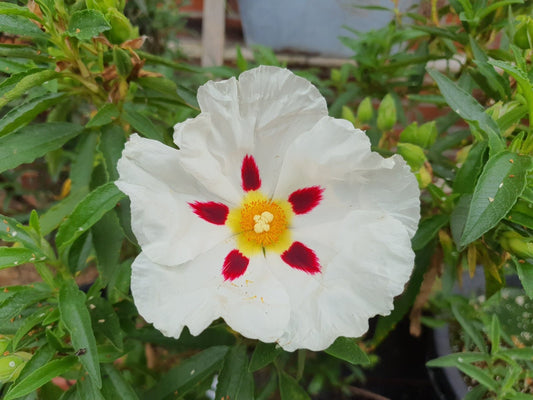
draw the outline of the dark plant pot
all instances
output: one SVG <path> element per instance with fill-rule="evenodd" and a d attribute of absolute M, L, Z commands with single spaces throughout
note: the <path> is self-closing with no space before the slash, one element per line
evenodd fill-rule
<path fill-rule="evenodd" d="M 458 369 L 453 367 L 446 368 L 428 368 L 428 373 L 433 384 L 435 392 L 440 400 L 462 400 L 468 391 L 468 387 Z M 443 327 L 433 330 L 433 339 L 434 351 L 430 355 L 430 359 L 439 357 L 453 353 L 450 343 L 449 324 Z"/>

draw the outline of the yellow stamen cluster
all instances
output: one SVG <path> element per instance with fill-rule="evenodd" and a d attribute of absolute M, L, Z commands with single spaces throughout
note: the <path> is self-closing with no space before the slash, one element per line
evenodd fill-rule
<path fill-rule="evenodd" d="M 279 252 L 282 252 L 289 248 L 291 243 L 290 234 L 288 227 L 293 213 L 291 205 L 286 201 L 280 201 L 267 199 L 263 194 L 258 191 L 251 191 L 246 194 L 240 207 L 230 211 L 226 223 L 237 236 L 237 245 L 242 254 L 246 256 L 250 256 L 259 252 L 263 249 Z"/>

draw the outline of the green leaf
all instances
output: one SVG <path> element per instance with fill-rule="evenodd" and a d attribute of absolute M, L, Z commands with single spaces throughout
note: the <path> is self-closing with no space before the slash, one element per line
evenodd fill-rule
<path fill-rule="evenodd" d="M 533 230 L 533 206 L 531 203 L 519 198 L 517 202 L 510 211 L 508 216 L 508 220 L 514 223 L 528 228 Z"/>
<path fill-rule="evenodd" d="M 49 55 L 43 52 L 25 45 L 0 44 L 0 57 L 11 58 L 23 58 L 32 60 L 36 62 L 42 63 L 46 63 L 51 61 Z M 37 71 L 42 71 L 42 68 L 31 69 L 21 73 L 25 76 L 35 73 Z M 0 83 L 0 88 L 4 87 L 4 85 L 7 79 Z M 8 83 L 5 85 L 9 85 L 12 83 Z M 12 78 L 15 74 L 8 79 Z M 6 3 L 0 3 L 1 5 Z M 1 89 L 0 93 L 2 93 Z"/>
<path fill-rule="evenodd" d="M 28 75 L 23 76 L 15 85 L 12 89 L 5 93 L 0 98 L 0 108 L 4 107 L 7 104 L 11 101 L 23 95 L 28 90 L 34 87 L 39 86 L 48 81 L 54 79 L 60 75 L 52 70 L 43 70 L 33 69 L 34 72 Z M 17 74 L 17 77 L 24 73 Z"/>
<path fill-rule="evenodd" d="M 284 371 L 279 371 L 279 388 L 280 392 L 281 400 L 311 400 L 311 398 L 305 391 L 301 386 L 299 386 L 296 380 Z"/>
<path fill-rule="evenodd" d="M 348 362 L 354 365 L 366 365 L 370 363 L 370 361 L 367 355 L 360 347 L 354 339 L 343 337 L 339 337 L 330 347 L 325 350 L 326 353 L 331 355 L 337 358 Z"/>
<path fill-rule="evenodd" d="M 232 347 L 226 355 L 223 367 L 219 375 L 215 399 L 228 398 L 234 400 L 253 400 L 254 396 L 254 382 L 253 375 L 248 369 L 248 359 L 245 345 L 237 345 Z"/>
<path fill-rule="evenodd" d="M 480 331 L 471 323 L 470 319 L 466 314 L 467 312 L 464 307 L 462 307 L 458 304 L 454 303 L 452 306 L 452 312 L 455 318 L 459 323 L 468 336 L 469 336 L 478 348 L 483 352 L 487 352 L 485 341 Z"/>
<path fill-rule="evenodd" d="M 18 328 L 16 333 L 12 340 L 12 346 L 14 350 L 18 350 L 17 349 L 18 344 L 23 337 L 35 326 L 43 321 L 50 312 L 49 308 L 46 310 L 40 309 L 30 315 L 24 318 L 24 323 Z"/>
<path fill-rule="evenodd" d="M 474 38 L 470 36 L 469 39 L 471 48 L 474 54 L 475 60 L 474 60 L 478 67 L 479 71 L 486 79 L 486 83 L 503 99 L 510 91 L 509 84 L 489 63 L 489 59 L 487 55 L 479 45 Z"/>
<path fill-rule="evenodd" d="M 516 268 L 520 281 L 527 295 L 531 299 L 533 299 L 533 260 L 529 259 L 524 260 L 520 260 L 520 261 L 513 257 L 512 259 Z"/>
<path fill-rule="evenodd" d="M 114 398 L 117 398 L 121 400 L 138 400 L 138 396 L 131 386 L 124 378 L 122 374 L 118 372 L 112 364 L 103 364 L 102 367 L 104 372 L 109 378 L 112 384 L 114 391 Z"/>
<path fill-rule="evenodd" d="M 75 37 L 81 40 L 89 40 L 102 32 L 112 29 L 111 27 L 101 12 L 97 10 L 86 9 L 76 11 L 72 14 L 69 22 L 68 29 L 66 33 L 70 36 Z"/>
<path fill-rule="evenodd" d="M 499 355 L 507 356 L 508 357 L 514 360 L 516 360 L 533 361 L 533 348 L 531 347 L 525 347 L 521 348 L 511 348 L 509 349 L 505 348 L 500 350 Z"/>
<path fill-rule="evenodd" d="M 494 391 L 497 389 L 498 385 L 496 381 L 489 375 L 489 373 L 482 369 L 473 365 L 464 363 L 459 363 L 456 367 L 460 370 L 465 374 L 474 379 L 487 388 Z"/>
<path fill-rule="evenodd" d="M 0 304 L 0 321 L 8 321 L 20 315 L 23 310 L 32 305 L 47 298 L 51 295 L 49 288 L 43 284 L 34 284 L 33 287 L 26 286 L 9 297 Z"/>
<path fill-rule="evenodd" d="M 467 393 L 463 399 L 464 400 L 482 400 L 484 397 L 487 391 L 487 389 L 481 385 L 477 385 L 471 390 Z"/>
<path fill-rule="evenodd" d="M 90 312 L 92 321 L 95 331 L 100 332 L 107 337 L 116 348 L 122 351 L 123 347 L 123 333 L 121 329 L 119 319 L 110 303 L 106 300 L 100 297 L 96 297 L 89 300 L 91 310 Z"/>
<path fill-rule="evenodd" d="M 98 148 L 104 159 L 104 164 L 108 177 L 109 181 L 116 181 L 119 177 L 117 169 L 116 170 L 117 163 L 120 158 L 125 145 L 126 137 L 125 133 L 122 128 L 116 125 L 108 125 L 110 126 L 103 127 Z"/>
<path fill-rule="evenodd" d="M 18 131 L 0 138 L 0 172 L 16 167 L 23 163 L 28 163 L 45 154 L 60 147 L 69 140 L 81 133 L 82 127 L 76 124 L 64 122 L 50 122 L 42 124 L 28 126 Z"/>
<path fill-rule="evenodd" d="M 249 366 L 249 371 L 254 372 L 265 367 L 277 358 L 283 351 L 281 347 L 275 343 L 268 343 L 258 342 L 253 353 L 251 359 Z"/>
<path fill-rule="evenodd" d="M 487 141 L 474 143 L 469 151 L 466 159 L 461 167 L 458 171 L 453 186 L 454 193 L 474 193 L 475 184 L 484 166 L 484 160 L 487 148 Z"/>
<path fill-rule="evenodd" d="M 147 138 L 154 139 L 159 141 L 163 141 L 163 135 L 156 127 L 151 120 L 146 117 L 138 112 L 132 107 L 129 103 L 124 104 L 123 119 L 131 125 L 135 131 Z"/>
<path fill-rule="evenodd" d="M 66 221 L 60 227 L 56 236 L 56 244 L 60 252 L 64 251 L 67 245 L 72 243 L 85 232 L 101 219 L 104 214 L 115 207 L 118 201 L 126 196 L 118 189 L 114 183 L 110 182 L 99 187 L 87 195 L 78 205 Z"/>
<path fill-rule="evenodd" d="M 52 106 L 62 101 L 67 96 L 63 93 L 52 93 L 34 99 L 11 110 L 0 119 L 0 137 L 10 133 L 15 130 L 30 123 L 34 118 L 42 112 L 47 110 Z"/>
<path fill-rule="evenodd" d="M 487 135 L 491 154 L 492 155 L 496 154 L 505 148 L 505 144 L 497 124 L 485 111 L 481 105 L 467 92 L 441 73 L 435 70 L 427 69 L 430 76 L 435 80 L 447 102 L 451 108 L 473 127 L 478 128 Z"/>
<path fill-rule="evenodd" d="M 32 357 L 25 366 L 21 372 L 15 383 L 16 384 L 50 361 L 54 355 L 54 351 L 49 344 L 45 344 L 36 350 Z"/>
<path fill-rule="evenodd" d="M 132 71 L 133 65 L 131 60 L 131 56 L 124 50 L 117 46 L 113 47 L 113 60 L 116 66 L 118 74 L 123 78 L 127 78 Z"/>
<path fill-rule="evenodd" d="M 427 362 L 425 366 L 432 367 L 439 367 L 443 368 L 450 367 L 457 367 L 460 363 L 490 362 L 490 356 L 485 353 L 475 352 L 461 352 L 459 353 L 454 353 L 445 355 Z"/>
<path fill-rule="evenodd" d="M 489 159 L 476 185 L 465 224 L 460 241 L 460 245 L 464 246 L 474 241 L 496 225 L 509 211 L 513 206 L 525 187 L 527 173 L 533 166 L 533 157 L 519 155 L 508 151 L 504 151 Z"/>
<path fill-rule="evenodd" d="M 43 32 L 39 27 L 28 19 L 22 16 L 18 15 L 8 15 L 0 13 L 0 32 L 24 37 L 28 37 L 38 39 L 47 39 L 48 35 Z"/>
<path fill-rule="evenodd" d="M 67 356 L 67 357 L 50 361 L 50 362 L 34 371 L 23 379 L 12 386 L 11 386 L 4 399 L 5 400 L 10 400 L 15 399 L 30 393 L 44 385 L 46 383 L 50 381 L 55 377 L 63 374 L 73 368 L 77 364 L 77 360 L 75 356 Z"/>
<path fill-rule="evenodd" d="M 224 358 L 228 350 L 228 346 L 213 346 L 185 360 L 177 366 L 173 368 L 158 381 L 156 385 L 143 395 L 144 400 L 162 400 L 167 398 L 167 396 L 177 391 L 182 396 L 194 387 L 198 383 L 211 376 L 220 369 Z"/>
<path fill-rule="evenodd" d="M 38 245 L 35 241 L 18 221 L 13 218 L 8 217 L 0 214 L 0 239 L 6 242 L 17 242 L 23 244 L 25 248 L 31 249 L 37 252 L 40 252 L 40 249 Z"/>
<path fill-rule="evenodd" d="M 120 115 L 120 113 L 116 105 L 112 103 L 106 103 L 90 120 L 85 126 L 87 128 L 91 128 L 100 127 L 109 124 Z"/>
<path fill-rule="evenodd" d="M 78 356 L 80 361 L 89 375 L 94 381 L 97 387 L 101 389 L 101 380 L 99 363 L 96 343 L 89 313 L 85 303 L 85 294 L 81 292 L 76 284 L 73 280 L 66 280 L 60 288 L 59 293 L 59 308 L 61 316 L 61 320 L 70 334 L 73 347 L 77 351 L 84 349 L 85 353 Z"/>
<path fill-rule="evenodd" d="M 496 314 L 493 314 L 492 317 L 490 332 L 491 350 L 491 354 L 495 354 L 498 353 L 500 346 L 500 342 L 501 328 L 499 320 Z"/>
<path fill-rule="evenodd" d="M 76 387 L 76 391 L 78 395 L 81 400 L 105 400 L 103 396 L 98 387 L 97 388 L 92 379 L 88 378 L 86 379 L 82 379 L 77 381 Z"/>
<path fill-rule="evenodd" d="M 0 247 L 0 269 L 2 269 L 35 261 L 37 256 L 41 261 L 43 259 L 43 255 L 39 253 L 38 257 L 35 252 L 31 249 L 14 247 Z"/>
<path fill-rule="evenodd" d="M 445 214 L 436 214 L 436 215 L 423 219 L 419 224 L 417 231 L 415 235 L 411 240 L 412 246 L 415 251 L 423 249 L 430 241 L 434 239 L 440 230 L 445 226 L 446 226 L 449 220 L 449 216 Z"/>
<path fill-rule="evenodd" d="M 124 234 L 120 226 L 116 213 L 112 210 L 105 214 L 92 228 L 93 238 L 93 243 L 98 262 L 97 266 L 99 274 L 102 280 L 103 284 L 107 284 L 114 275 L 119 267 L 119 261 L 122 244 L 124 238 Z"/>
<path fill-rule="evenodd" d="M 0 14 L 7 15 L 17 15 L 25 17 L 31 19 L 36 20 L 40 20 L 40 18 L 29 10 L 27 7 L 22 7 L 15 4 L 6 2 L 2 2 L 0 5 Z"/>

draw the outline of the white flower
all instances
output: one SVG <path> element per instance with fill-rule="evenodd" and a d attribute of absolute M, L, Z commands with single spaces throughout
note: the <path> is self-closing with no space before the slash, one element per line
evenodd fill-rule
<path fill-rule="evenodd" d="M 288 352 L 300 348 L 324 350 L 339 336 L 358 337 L 368 330 L 368 317 L 388 314 L 393 306 L 393 297 L 401 293 L 413 267 L 414 256 L 409 243 L 419 220 L 419 192 L 416 180 L 399 155 L 386 159 L 371 151 L 368 137 L 346 121 L 328 117 L 326 102 L 313 85 L 285 69 L 263 66 L 223 82 L 209 82 L 198 90 L 201 115 L 176 125 L 174 139 L 180 150 L 132 134 L 118 165 L 120 176 L 117 186 L 132 199 L 132 227 L 143 251 L 132 265 L 132 291 L 139 313 L 167 336 L 179 337 L 185 325 L 194 336 L 200 333 L 214 320 L 222 317 L 231 328 L 249 338 L 278 343 Z"/>

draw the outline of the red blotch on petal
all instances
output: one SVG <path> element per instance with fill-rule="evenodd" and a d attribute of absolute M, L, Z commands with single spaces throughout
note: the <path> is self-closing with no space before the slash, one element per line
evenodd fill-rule
<path fill-rule="evenodd" d="M 313 209 L 319 204 L 323 197 L 322 196 L 324 189 L 319 186 L 313 186 L 297 190 L 290 195 L 288 200 L 291 204 L 295 214 L 303 214 L 307 213 Z"/>
<path fill-rule="evenodd" d="M 224 261 L 222 274 L 223 274 L 225 280 L 229 280 L 231 281 L 243 275 L 247 268 L 250 260 L 239 252 L 240 251 L 235 249 L 230 252 L 226 257 Z"/>
<path fill-rule="evenodd" d="M 309 248 L 300 242 L 294 242 L 289 249 L 282 253 L 281 257 L 283 261 L 293 268 L 298 269 L 310 274 L 314 274 L 321 271 L 321 267 L 318 258 L 314 252 L 314 251 Z"/>
<path fill-rule="evenodd" d="M 242 188 L 246 191 L 256 190 L 260 188 L 261 184 L 261 181 L 258 167 L 254 159 L 251 155 L 246 155 L 243 160 L 241 170 L 242 184 Z"/>
<path fill-rule="evenodd" d="M 224 225 L 226 221 L 229 212 L 229 208 L 225 205 L 221 203 L 212 202 L 198 202 L 189 203 L 193 210 L 196 215 L 208 222 L 218 225 Z"/>

